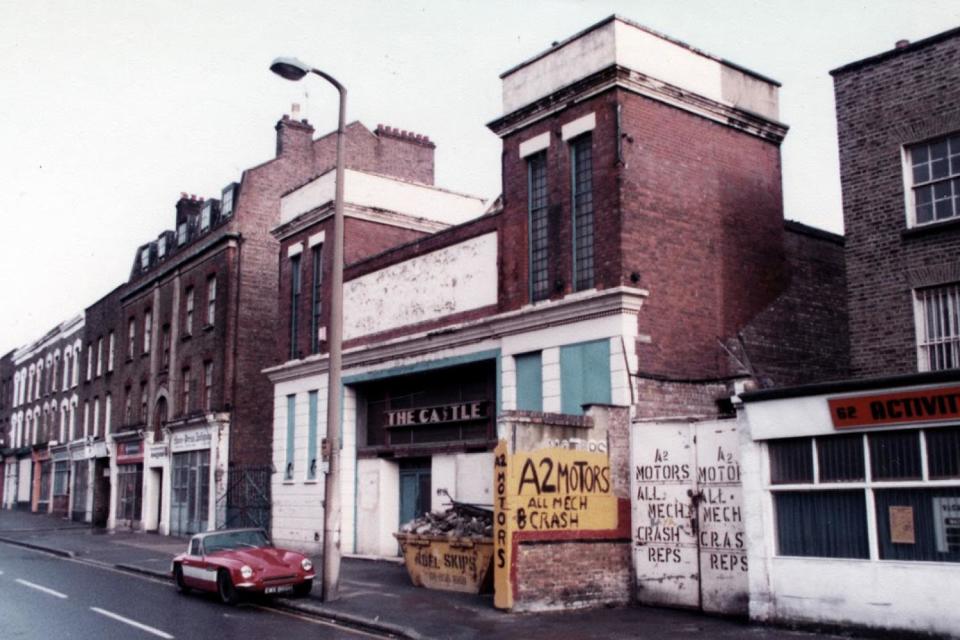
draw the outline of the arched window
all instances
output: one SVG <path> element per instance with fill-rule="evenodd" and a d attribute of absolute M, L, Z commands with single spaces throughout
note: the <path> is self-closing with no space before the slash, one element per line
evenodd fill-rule
<path fill-rule="evenodd" d="M 58 373 L 60 358 L 60 352 L 55 352 L 52 365 L 51 378 L 51 390 L 55 392 L 58 390 Z"/>
<path fill-rule="evenodd" d="M 154 422 L 155 428 L 154 426 L 155 441 L 161 440 L 163 436 L 162 428 L 166 423 L 168 419 L 168 404 L 165 396 L 160 396 L 157 400 L 155 407 Z"/>
<path fill-rule="evenodd" d="M 37 362 L 36 367 L 36 375 L 34 388 L 35 392 L 34 400 L 38 400 L 41 398 L 43 390 L 43 360 Z"/>
<path fill-rule="evenodd" d="M 75 396 L 71 401 L 70 406 L 70 422 L 69 435 L 70 439 L 77 439 L 78 437 L 79 418 L 77 410 L 78 401 Z"/>
<path fill-rule="evenodd" d="M 68 417 L 69 403 L 65 401 L 61 404 L 60 411 L 60 421 L 58 433 L 58 440 L 61 444 L 65 442 L 67 437 L 66 431 L 68 423 Z"/>

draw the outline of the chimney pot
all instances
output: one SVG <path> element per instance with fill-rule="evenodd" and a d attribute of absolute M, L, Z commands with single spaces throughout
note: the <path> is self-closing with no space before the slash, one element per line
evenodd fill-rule
<path fill-rule="evenodd" d="M 906 39 L 901 39 L 896 42 L 895 46 L 897 49 L 901 49 L 906 47 L 910 45 L 910 41 Z"/>

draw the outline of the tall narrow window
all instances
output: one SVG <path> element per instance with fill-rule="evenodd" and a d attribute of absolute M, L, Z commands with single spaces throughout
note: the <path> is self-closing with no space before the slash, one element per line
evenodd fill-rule
<path fill-rule="evenodd" d="M 167 369 L 169 366 L 170 352 L 171 330 L 169 324 L 164 324 L 162 328 L 162 336 L 161 334 L 162 342 L 161 365 L 161 369 Z"/>
<path fill-rule="evenodd" d="M 86 358 L 86 380 L 90 381 L 92 377 L 93 365 L 93 348 L 92 343 L 88 343 L 87 347 Z M 40 377 L 38 374 L 38 383 Z"/>
<path fill-rule="evenodd" d="M 128 322 L 128 336 L 127 355 L 128 359 L 132 359 L 135 353 L 136 331 L 136 322 L 134 318 L 130 318 Z"/>
<path fill-rule="evenodd" d="M 132 389 L 130 385 L 125 386 L 124 407 L 124 424 L 129 425 L 133 423 L 132 406 Z"/>
<path fill-rule="evenodd" d="M 193 328 L 194 296 L 194 291 L 193 287 L 188 287 L 185 292 L 185 302 L 184 325 L 184 334 L 188 336 L 192 334 Z"/>
<path fill-rule="evenodd" d="M 115 356 L 115 336 L 113 331 L 110 331 L 108 338 L 108 347 L 107 370 L 108 372 L 112 372 L 114 368 Z"/>
<path fill-rule="evenodd" d="M 286 444 L 286 457 L 285 472 L 284 476 L 285 480 L 292 480 L 294 471 L 295 433 L 295 405 L 296 395 L 287 395 L 287 421 Z"/>
<path fill-rule="evenodd" d="M 141 423 L 146 423 L 148 419 L 148 387 L 146 382 L 142 382 L 140 388 L 140 413 L 139 418 Z"/>
<path fill-rule="evenodd" d="M 297 345 L 298 343 L 298 317 L 301 289 L 301 271 L 300 267 L 301 255 L 295 255 L 290 259 L 291 279 L 290 323 L 290 340 L 289 357 L 292 359 L 297 357 L 298 353 Z"/>
<path fill-rule="evenodd" d="M 574 240 L 573 244 L 574 258 L 574 290 L 588 289 L 594 286 L 594 223 L 592 185 L 592 135 L 588 133 L 576 138 L 571 144 L 572 164 L 572 204 Z"/>
<path fill-rule="evenodd" d="M 97 342 L 96 371 L 96 376 L 98 377 L 102 375 L 103 367 L 102 369 L 103 361 L 102 363 L 103 347 L 103 338 L 99 337 Z"/>
<path fill-rule="evenodd" d="M 213 361 L 208 361 L 204 363 L 204 409 L 207 411 L 211 411 L 213 406 Z"/>
<path fill-rule="evenodd" d="M 94 438 L 99 436 L 100 408 L 100 402 L 99 397 L 95 397 L 93 403 L 93 410 L 92 427 L 90 433 Z"/>
<path fill-rule="evenodd" d="M 210 276 L 207 280 L 207 304 L 206 325 L 213 325 L 215 321 L 217 286 L 217 281 L 216 276 Z"/>
<path fill-rule="evenodd" d="M 530 288 L 531 300 L 535 301 L 547 298 L 550 292 L 549 281 L 548 211 L 547 198 L 546 153 L 541 151 L 528 159 L 529 228 Z"/>
<path fill-rule="evenodd" d="M 316 479 L 318 470 L 317 447 L 318 405 L 318 391 L 314 390 L 308 392 L 308 433 L 307 452 L 308 460 L 307 479 L 312 480 Z"/>
<path fill-rule="evenodd" d="M 107 393 L 104 400 L 104 434 L 112 433 L 112 426 L 111 422 L 112 418 L 112 397 L 110 393 Z"/>
<path fill-rule="evenodd" d="M 82 436 L 85 437 L 89 432 L 89 401 L 84 401 L 83 408 L 83 415 Z M 78 436 L 82 434 L 78 434 Z"/>
<path fill-rule="evenodd" d="M 186 367 L 181 370 L 181 414 L 188 414 L 191 409 L 191 391 L 190 368 Z"/>
<path fill-rule="evenodd" d="M 322 268 L 322 249 L 323 245 L 320 244 L 313 247 L 311 251 L 312 267 L 312 275 L 311 316 L 311 353 L 318 353 L 320 344 L 319 330 L 320 326 L 321 302 L 321 289 L 323 269 Z"/>
<path fill-rule="evenodd" d="M 145 354 L 149 353 L 152 334 L 152 314 L 149 309 L 144 313 L 143 340 L 143 353 Z"/>

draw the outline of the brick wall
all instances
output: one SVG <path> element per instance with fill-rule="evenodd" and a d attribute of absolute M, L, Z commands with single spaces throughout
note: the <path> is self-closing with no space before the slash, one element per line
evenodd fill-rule
<path fill-rule="evenodd" d="M 634 407 L 636 418 L 643 419 L 670 416 L 715 416 L 718 412 L 718 400 L 730 397 L 731 393 L 728 383 L 720 381 L 668 381 L 641 377 L 636 381 L 637 397 Z"/>
<path fill-rule="evenodd" d="M 784 293 L 740 331 L 741 342 L 730 341 L 729 347 L 744 363 L 750 365 L 763 386 L 783 386 L 846 378 L 849 374 L 849 355 L 843 237 L 789 221 L 786 226 L 785 244 L 789 283 Z"/>
<path fill-rule="evenodd" d="M 515 595 L 515 611 L 529 611 L 620 604 L 627 604 L 631 598 L 630 569 L 630 543 L 596 541 L 585 544 L 568 542 L 554 543 L 519 544 L 517 551 L 517 587 Z"/>
<path fill-rule="evenodd" d="M 954 32 L 833 71 L 834 77 L 846 243 L 846 261 L 852 373 L 856 376 L 888 375 L 917 371 L 917 360 L 913 314 L 912 288 L 924 282 L 911 282 L 910 273 L 933 269 L 957 273 L 960 248 L 960 227 L 949 224 L 920 233 L 907 232 L 902 154 L 902 146 L 960 130 L 960 33 Z"/>
<path fill-rule="evenodd" d="M 512 310 L 528 302 L 527 161 L 519 157 L 519 144 L 545 132 L 552 133 L 547 153 L 549 204 L 550 282 L 555 285 L 553 298 L 571 293 L 571 222 L 570 149 L 561 136 L 561 126 L 591 112 L 596 118 L 593 140 L 593 183 L 595 226 L 595 287 L 602 288 L 621 285 L 646 287 L 650 293 L 640 317 L 640 332 L 651 337 L 650 343 L 638 345 L 642 373 L 657 377 L 698 378 L 728 375 L 727 359 L 717 345 L 717 337 L 734 334 L 771 303 L 784 288 L 784 258 L 779 145 L 651 99 L 618 88 L 579 102 L 503 138 L 504 209 L 501 238 L 503 306 Z M 622 157 L 617 157 L 618 141 L 622 143 Z M 616 128 L 619 105 L 621 129 Z"/>

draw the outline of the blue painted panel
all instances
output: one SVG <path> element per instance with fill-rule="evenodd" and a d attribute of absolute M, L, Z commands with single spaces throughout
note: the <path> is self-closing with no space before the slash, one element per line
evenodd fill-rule
<path fill-rule="evenodd" d="M 514 356 L 516 368 L 517 409 L 527 411 L 543 411 L 542 374 L 542 355 L 540 351 Z"/>
<path fill-rule="evenodd" d="M 295 423 L 295 405 L 296 395 L 287 395 L 287 421 L 286 450 L 285 479 L 290 481 L 293 477 L 294 463 Z"/>
<path fill-rule="evenodd" d="M 312 480 L 316 478 L 319 465 L 317 455 L 318 391 L 308 391 L 308 404 L 309 408 L 308 421 L 308 440 L 307 449 L 308 453 L 307 458 L 307 478 Z"/>
<path fill-rule="evenodd" d="M 563 346 L 560 350 L 561 390 L 561 409 L 564 414 L 583 415 L 583 405 L 592 403 L 607 404 L 611 403 L 610 354 L 609 339 L 595 341 Z"/>

